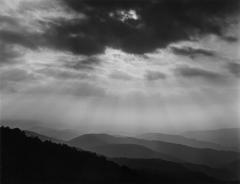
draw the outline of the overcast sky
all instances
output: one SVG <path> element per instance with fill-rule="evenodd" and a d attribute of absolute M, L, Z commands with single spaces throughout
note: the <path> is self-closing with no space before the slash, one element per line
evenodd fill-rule
<path fill-rule="evenodd" d="M 238 0 L 133 0 L 90 0 L 86 1 L 74 0 L 0 0 L 0 67 L 1 119 L 30 120 L 37 123 L 33 125 L 61 128 L 76 129 L 93 132 L 137 133 L 150 131 L 173 132 L 195 129 L 207 129 L 239 126 L 239 88 L 240 66 L 240 29 L 239 16 L 240 8 Z"/>

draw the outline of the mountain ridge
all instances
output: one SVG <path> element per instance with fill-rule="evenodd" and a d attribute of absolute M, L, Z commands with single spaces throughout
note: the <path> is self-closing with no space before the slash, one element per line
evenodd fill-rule
<path fill-rule="evenodd" d="M 49 141 L 41 141 L 40 139 L 26 136 L 24 132 L 18 129 L 12 129 L 1 126 L 0 131 L 2 154 L 2 162 L 0 162 L 1 180 L 5 183 L 17 184 L 21 183 L 30 184 L 34 183 L 57 184 L 65 184 L 63 183 L 75 184 L 80 182 L 83 184 L 107 183 L 124 184 L 157 184 L 162 182 L 170 184 L 175 184 L 181 182 L 191 184 L 194 182 L 200 184 L 225 184 L 225 182 L 206 175 L 200 172 L 193 172 L 189 170 L 185 170 L 184 175 L 179 175 L 174 177 L 161 173 L 147 173 L 140 170 L 132 170 L 125 166 L 121 166 L 101 156 L 96 155 L 96 154 L 84 151 L 80 151 L 72 147 L 66 145 L 53 143 Z"/>
<path fill-rule="evenodd" d="M 79 148 L 91 150 L 96 146 L 102 146 L 108 144 L 134 144 L 141 145 L 160 153 L 165 154 L 174 158 L 188 162 L 196 164 L 201 164 L 213 166 L 216 166 L 223 163 L 234 160 L 234 158 L 240 157 L 239 153 L 231 151 L 220 151 L 207 148 L 202 149 L 198 148 L 195 148 L 183 145 L 158 141 L 152 141 L 146 140 L 130 137 L 117 137 L 109 135 L 97 134 L 87 134 L 80 136 L 71 140 L 67 142 L 69 145 L 74 146 Z"/>
<path fill-rule="evenodd" d="M 230 150 L 229 148 L 221 146 L 220 144 L 213 143 L 211 142 L 203 141 L 191 138 L 185 137 L 181 135 L 177 135 L 160 133 L 144 133 L 146 134 L 141 134 L 136 137 L 139 138 L 149 140 L 156 140 L 161 141 L 178 144 L 194 147 L 199 148 L 207 148 L 219 150 Z"/>

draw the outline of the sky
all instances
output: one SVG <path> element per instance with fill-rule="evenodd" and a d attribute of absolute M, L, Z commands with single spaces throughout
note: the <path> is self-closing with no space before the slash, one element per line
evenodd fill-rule
<path fill-rule="evenodd" d="M 42 126 L 60 129 L 71 129 L 88 132 L 132 133 L 149 132 L 178 132 L 199 129 L 232 128 L 240 126 L 239 117 L 240 38 L 240 5 L 239 0 L 108 0 L 1 0 L 0 18 L 0 120 L 23 120 L 19 122 L 31 122 L 30 126 Z"/>

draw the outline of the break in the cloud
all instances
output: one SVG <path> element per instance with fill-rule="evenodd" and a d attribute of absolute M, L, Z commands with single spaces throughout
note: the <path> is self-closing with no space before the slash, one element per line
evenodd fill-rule
<path fill-rule="evenodd" d="M 239 45 L 239 0 L 170 0 L 152 1 L 146 0 L 138 1 L 104 0 L 96 1 L 60 0 L 1 0 L 0 17 L 0 90 L 2 101 L 0 107 L 1 119 L 30 119 L 39 122 L 54 122 L 51 126 L 59 126 L 63 128 L 82 128 L 92 131 L 128 131 L 132 133 L 140 131 L 154 130 L 167 131 L 184 130 L 193 128 L 228 127 L 238 126 L 238 88 L 240 56 L 238 51 Z"/>

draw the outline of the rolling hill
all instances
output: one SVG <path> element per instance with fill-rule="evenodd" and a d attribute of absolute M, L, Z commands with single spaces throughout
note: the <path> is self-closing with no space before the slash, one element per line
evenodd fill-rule
<path fill-rule="evenodd" d="M 45 127 L 39 126 L 36 126 L 32 127 L 26 130 L 30 131 L 35 132 L 42 135 L 49 137 L 55 138 L 56 139 L 65 141 L 71 139 L 75 137 L 79 134 L 73 130 L 65 129 L 56 129 Z"/>
<path fill-rule="evenodd" d="M 34 120 L 19 119 L 17 120 L 7 119 L 4 119 L 0 120 L 0 126 L 7 126 L 13 128 L 20 128 L 20 129 L 32 132 L 34 132 L 43 136 L 50 137 L 59 140 L 68 140 L 73 138 L 79 135 L 79 132 L 71 129 L 66 129 L 52 128 L 48 127 L 49 122 L 41 122 Z M 39 126 L 40 125 L 42 126 Z"/>
<path fill-rule="evenodd" d="M 229 150 L 230 148 L 219 145 L 221 144 L 211 143 L 211 142 L 196 140 L 198 139 L 189 138 L 179 135 L 175 135 L 159 133 L 145 133 L 147 134 L 142 134 L 137 137 L 139 138 L 149 140 L 154 140 L 161 141 L 178 144 L 189 146 L 197 148 L 209 148 L 219 150 Z"/>
<path fill-rule="evenodd" d="M 227 147 L 228 147 L 237 151 L 240 151 L 240 129 L 238 128 L 230 128 L 228 129 L 222 129 L 210 130 L 192 131 L 184 132 L 182 135 L 186 137 L 195 139 L 203 141 L 211 142 L 217 144 Z"/>
<path fill-rule="evenodd" d="M 96 154 L 84 151 L 80 151 L 74 148 L 61 144 L 52 143 L 48 141 L 44 142 L 37 138 L 26 136 L 24 132 L 17 129 L 12 129 L 4 127 L 0 127 L 1 147 L 2 150 L 1 155 L 0 169 L 1 177 L 1 182 L 5 184 L 11 183 L 12 184 L 17 184 L 21 183 L 30 184 L 34 183 L 38 184 L 42 183 L 47 184 L 74 184 L 78 183 L 87 184 L 103 183 L 128 184 L 139 184 L 178 183 L 218 184 L 224 184 L 225 182 L 215 179 L 199 172 L 194 172 L 187 170 L 176 176 L 168 175 L 165 172 L 161 173 L 157 173 L 150 171 L 146 172 L 141 170 L 130 169 L 125 166 L 121 166 L 101 156 L 97 156 Z M 165 165 L 166 169 L 172 165 Z"/>
<path fill-rule="evenodd" d="M 93 151 L 97 148 L 95 147 L 105 146 L 109 144 L 133 144 L 143 146 L 154 151 L 168 156 L 177 159 L 181 162 L 181 161 L 195 164 L 201 164 L 215 167 L 232 161 L 238 159 L 240 155 L 239 153 L 231 151 L 219 151 L 211 149 L 205 149 L 195 148 L 178 144 L 170 143 L 159 141 L 153 141 L 140 139 L 129 137 L 118 137 L 105 134 L 87 134 L 80 136 L 71 140 L 67 142 L 69 145 L 88 150 Z M 114 149 L 110 152 L 114 153 Z"/>
<path fill-rule="evenodd" d="M 26 130 L 24 131 L 26 136 L 33 137 L 34 138 L 38 138 L 43 141 L 50 141 L 56 143 L 64 143 L 64 141 L 60 140 L 50 137 L 42 135 L 38 133 Z"/>
<path fill-rule="evenodd" d="M 116 157 L 135 158 L 160 158 L 166 160 L 180 162 L 180 160 L 176 158 L 169 156 L 165 154 L 159 153 L 143 146 L 134 144 L 107 144 L 105 145 L 93 147 L 87 150 L 109 157 Z"/>

